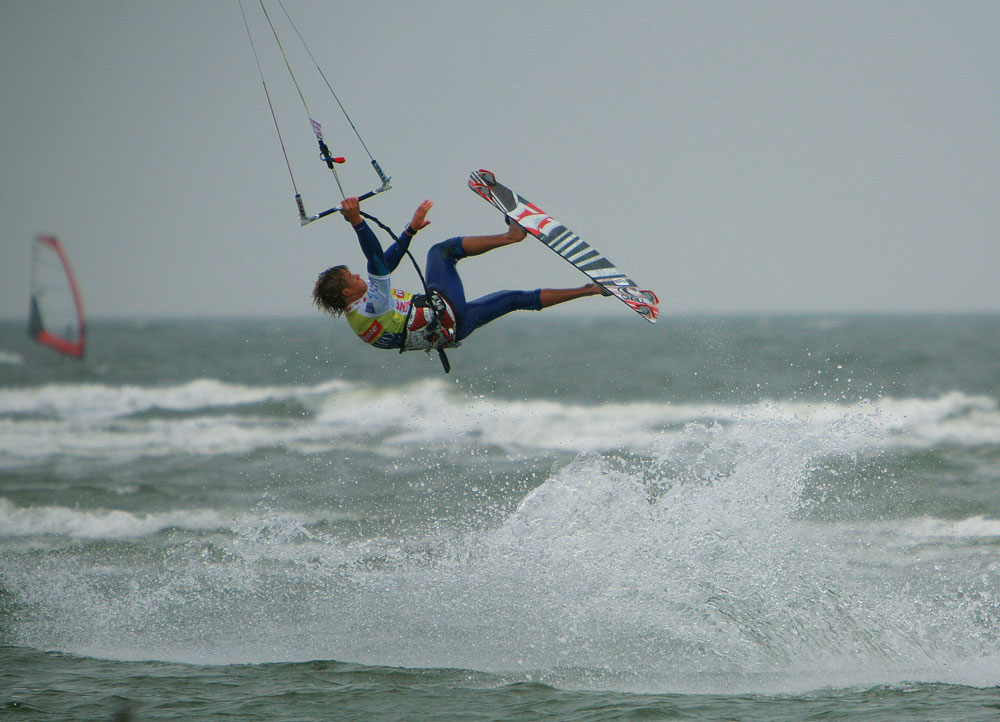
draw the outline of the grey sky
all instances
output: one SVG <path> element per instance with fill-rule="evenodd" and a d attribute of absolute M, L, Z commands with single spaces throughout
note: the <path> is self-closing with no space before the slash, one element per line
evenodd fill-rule
<path fill-rule="evenodd" d="M 501 216 L 465 187 L 468 171 L 484 166 L 595 245 L 641 284 L 659 292 L 663 313 L 807 311 L 1000 311 L 1000 121 L 1000 2 L 824 2 L 313 2 L 285 0 L 288 9 L 394 188 L 365 207 L 400 230 L 422 198 L 434 199 L 433 224 L 415 243 L 418 259 L 434 239 L 500 230 Z M 289 181 L 236 0 L 140 2 L 0 0 L 0 232 L 0 318 L 26 316 L 30 238 L 39 231 L 62 237 L 75 265 L 90 316 L 312 315 L 308 293 L 317 272 L 337 261 L 362 266 L 353 234 L 339 217 L 299 227 Z M 305 114 L 261 24 L 259 5 L 246 1 L 300 190 L 313 213 L 339 202 L 336 185 L 317 159 Z M 531 242 L 462 264 L 470 295 L 507 287 L 577 285 L 585 279 L 540 244 Z M 341 178 L 357 193 L 377 183 L 364 153 L 307 60 L 294 66 L 335 154 L 349 156 Z M 610 300 L 589 299 L 576 308 L 628 316 L 628 310 Z M 417 288 L 409 268 L 396 283 Z"/>

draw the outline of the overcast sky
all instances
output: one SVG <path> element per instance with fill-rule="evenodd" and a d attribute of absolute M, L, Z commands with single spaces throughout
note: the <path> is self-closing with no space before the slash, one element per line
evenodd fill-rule
<path fill-rule="evenodd" d="M 663 313 L 922 311 L 1000 311 L 1000 2 L 640 2 L 442 1 L 316 2 L 286 0 L 286 7 L 394 188 L 365 206 L 400 231 L 421 199 L 433 198 L 432 226 L 417 238 L 418 258 L 435 239 L 501 230 L 501 215 L 465 187 L 469 171 L 483 167 L 558 218 L 661 298 Z M 30 240 L 39 231 L 62 238 L 76 269 L 90 317 L 310 316 L 309 291 L 318 272 L 334 263 L 363 264 L 353 234 L 339 216 L 299 227 L 289 178 L 236 0 L 102 1 L 0 0 L 0 318 L 26 317 Z M 317 156 L 306 115 L 263 23 L 259 4 L 244 0 L 300 190 L 311 213 L 339 203 L 338 190 Z M 470 296 L 501 288 L 577 285 L 586 279 L 530 238 L 525 244 L 462 263 Z M 292 33 L 283 36 L 313 115 L 324 124 L 333 153 L 349 157 L 341 175 L 349 192 L 363 192 L 377 183 L 366 156 Z M 612 300 L 589 299 L 587 310 L 629 314 Z M 396 284 L 413 289 L 419 282 L 407 268 Z"/>

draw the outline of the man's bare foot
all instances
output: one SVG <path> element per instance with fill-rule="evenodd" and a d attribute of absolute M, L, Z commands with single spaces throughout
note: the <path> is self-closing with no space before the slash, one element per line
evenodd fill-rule
<path fill-rule="evenodd" d="M 523 228 L 515 222 L 511 221 L 509 217 L 504 217 L 509 227 L 505 236 L 510 243 L 518 242 L 524 239 L 527 234 Z"/>
<path fill-rule="evenodd" d="M 600 285 L 592 283 L 575 288 L 563 289 L 540 289 L 540 304 L 541 308 L 546 308 L 571 300 L 591 296 L 602 295 L 604 290 Z"/>

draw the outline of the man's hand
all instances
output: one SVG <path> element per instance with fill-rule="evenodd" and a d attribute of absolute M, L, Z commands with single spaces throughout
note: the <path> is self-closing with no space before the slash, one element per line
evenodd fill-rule
<path fill-rule="evenodd" d="M 343 216 L 353 227 L 362 224 L 362 218 L 360 210 L 360 202 L 357 197 L 345 198 L 341 206 L 341 212 Z"/>
<path fill-rule="evenodd" d="M 433 206 L 433 202 L 429 200 L 424 200 L 416 210 L 409 225 L 412 230 L 419 231 L 431 224 L 426 219 L 426 215 Z"/>

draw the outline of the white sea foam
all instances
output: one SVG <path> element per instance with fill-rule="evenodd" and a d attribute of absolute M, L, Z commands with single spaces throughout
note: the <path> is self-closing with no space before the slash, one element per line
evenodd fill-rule
<path fill-rule="evenodd" d="M 23 355 L 19 353 L 0 350 L 0 364 L 15 366 L 23 365 L 24 361 Z"/>
<path fill-rule="evenodd" d="M 0 421 L 0 467 L 17 465 L 54 457 L 69 457 L 106 460 L 112 463 L 122 463 L 145 457 L 161 457 L 173 455 L 219 455 L 245 453 L 256 449 L 292 443 L 301 438 L 301 432 L 294 429 L 278 428 L 264 420 L 243 417 L 215 416 L 172 420 L 137 420 L 112 426 L 98 426 L 38 421 Z"/>
<path fill-rule="evenodd" d="M 18 507 L 7 499 L 0 497 L 0 537 L 31 537 L 52 535 L 83 539 L 131 539 L 153 535 L 170 528 L 200 531 L 231 528 L 233 520 L 213 510 L 182 510 L 157 513 L 134 513 L 118 510 L 82 510 L 57 506 Z"/>
<path fill-rule="evenodd" d="M 961 519 L 941 519 L 926 516 L 888 524 L 897 533 L 917 541 L 940 539 L 967 540 L 1000 540 L 1000 520 L 978 515 Z"/>
<path fill-rule="evenodd" d="M 608 404 L 597 407 L 543 400 L 517 401 L 461 395 L 439 381 L 422 381 L 411 386 L 377 391 L 366 389 L 328 399 L 317 416 L 318 424 L 331 428 L 344 428 L 347 432 L 381 436 L 389 444 L 427 444 L 452 439 L 460 443 L 477 442 L 509 449 L 545 449 L 579 451 L 603 450 L 613 448 L 646 448 L 654 442 L 663 426 L 680 424 L 704 413 L 704 409 L 691 406 L 672 406 L 649 402 Z"/>
<path fill-rule="evenodd" d="M 202 409 L 228 408 L 279 400 L 304 400 L 345 388 L 344 382 L 333 381 L 311 387 L 293 386 L 251 386 L 227 383 L 212 379 L 202 379 L 175 386 L 109 386 L 98 384 L 56 384 L 26 388 L 0 389 L 0 414 L 34 414 L 78 421 L 96 421 L 114 419 L 157 409 L 172 411 L 196 411 Z"/>
<path fill-rule="evenodd" d="M 170 553 L 164 564 L 107 591 L 105 574 L 82 575 L 72 559 L 50 558 L 50 573 L 23 594 L 49 611 L 37 628 L 22 627 L 23 643 L 110 655 L 220 663 L 330 659 L 422 668 L 446 667 L 522 673 L 540 670 L 556 686 L 573 686 L 575 670 L 604 670 L 611 686 L 648 691 L 784 691 L 859 681 L 872 685 L 916 678 L 974 683 L 983 675 L 961 671 L 969 659 L 1000 659 L 992 581 L 970 557 L 976 545 L 958 545 L 935 558 L 933 574 L 921 574 L 920 548 L 929 537 L 983 539 L 996 531 L 997 521 L 975 517 L 956 522 L 923 518 L 847 525 L 799 520 L 803 482 L 815 456 L 856 448 L 867 430 L 887 428 L 870 407 L 763 404 L 729 409 L 724 421 L 693 421 L 660 438 L 643 468 L 623 470 L 613 455 L 585 454 L 552 473 L 498 528 L 346 542 L 305 526 L 307 519 L 262 510 L 230 520 L 196 515 L 104 516 L 105 512 L 0 507 L 23 531 L 40 522 L 71 538 L 98 523 L 111 535 L 154 533 L 165 526 L 232 530 L 213 555 L 190 547 Z M 532 413 L 563 415 L 567 407 L 558 404 Z"/>
<path fill-rule="evenodd" d="M 848 402 L 766 401 L 750 404 L 691 403 L 675 404 L 652 401 L 590 405 L 545 400 L 517 401 L 460 395 L 440 381 L 423 381 L 408 387 L 379 390 L 362 389 L 327 397 L 316 417 L 318 424 L 352 433 L 378 435 L 394 443 L 427 443 L 450 439 L 472 439 L 510 449 L 549 449 L 582 452 L 618 449 L 647 450 L 659 444 L 687 422 L 710 422 L 756 426 L 794 421 L 806 432 L 824 435 L 834 429 L 841 447 L 853 446 L 857 450 L 875 447 L 909 446 L 924 447 L 943 442 L 972 445 L 1000 442 L 1000 412 L 995 399 L 954 392 L 930 399 L 883 399 Z"/>
<path fill-rule="evenodd" d="M 761 689 L 745 675 L 802 675 L 804 688 L 815 688 L 817 680 L 848 679 L 854 669 L 869 684 L 951 673 L 971 654 L 998 659 L 1000 640 L 982 620 L 996 619 L 995 563 L 985 575 L 966 560 L 978 547 L 966 543 L 935 554 L 931 575 L 923 574 L 922 545 L 935 536 L 974 542 L 1000 533 L 1000 521 L 976 517 L 955 521 L 928 518 L 844 525 L 809 522 L 796 518 L 810 458 L 853 444 L 851 423 L 843 423 L 844 437 L 812 435 L 803 420 L 785 416 L 763 427 L 692 424 L 661 449 L 664 466 L 635 473 L 618 470 L 601 456 L 581 457 L 530 493 L 506 523 L 474 544 L 475 572 L 462 585 L 463 596 L 475 599 L 462 609 L 484 608 L 504 635 L 484 635 L 469 653 L 469 664 L 506 658 L 508 664 L 540 668 L 577 665 L 645 674 L 647 670 L 666 671 L 671 683 L 711 689 L 732 674 L 738 687 Z"/>
<path fill-rule="evenodd" d="M 259 558 L 256 547 L 265 543 L 285 560 L 301 554 L 300 542 L 317 540 L 317 544 L 326 544 L 330 541 L 307 531 L 308 524 L 346 518 L 343 514 L 320 509 L 312 514 L 300 514 L 263 509 L 229 515 L 216 509 L 200 508 L 141 513 L 112 509 L 80 509 L 55 505 L 19 506 L 0 496 L 0 537 L 65 537 L 77 539 L 102 539 L 109 540 L 134 539 L 156 535 L 170 528 L 194 532 L 229 531 L 238 537 L 233 547 L 242 557 Z"/>
<path fill-rule="evenodd" d="M 897 447 L 923 448 L 943 443 L 972 446 L 1000 443 L 1000 413 L 996 399 L 953 392 L 930 398 L 886 398 L 848 402 L 764 401 L 751 404 L 637 402 L 591 405 L 550 400 L 508 400 L 464 394 L 440 380 L 421 381 L 408 386 L 376 389 L 336 381 L 312 386 L 246 386 L 203 380 L 172 387 L 46 386 L 34 389 L 0 390 L 0 430 L 0 467 L 56 456 L 131 458 L 179 453 L 202 455 L 245 453 L 261 448 L 280 447 L 306 454 L 362 443 L 369 452 L 395 456 L 408 447 L 446 442 L 453 446 L 496 446 L 512 454 L 552 451 L 575 453 L 627 450 L 644 453 L 656 450 L 691 422 L 766 428 L 795 422 L 801 433 L 836 439 L 838 454 Z M 306 415 L 263 411 L 257 415 L 226 413 L 247 405 L 288 401 L 300 403 L 314 412 Z M 145 416 L 140 413 L 156 409 L 185 412 L 183 417 Z"/>

